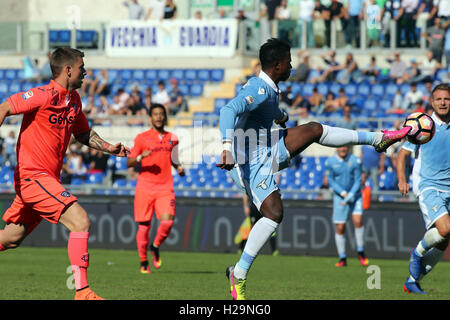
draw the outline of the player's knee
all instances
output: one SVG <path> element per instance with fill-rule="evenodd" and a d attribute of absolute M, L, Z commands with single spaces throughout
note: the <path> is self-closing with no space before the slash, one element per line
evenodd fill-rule
<path fill-rule="evenodd" d="M 84 215 L 80 215 L 79 219 L 77 219 L 74 226 L 74 230 L 70 230 L 72 231 L 77 232 L 88 232 L 90 228 L 90 224 L 91 224 L 90 220 L 87 214 L 82 214 Z"/>
<path fill-rule="evenodd" d="M 268 212 L 266 212 L 264 216 L 276 222 L 277 223 L 281 223 L 283 218 L 283 209 L 281 208 L 274 208 Z"/>
<path fill-rule="evenodd" d="M 316 138 L 313 140 L 318 140 L 322 135 L 323 131 L 323 127 L 320 123 L 312 121 L 306 124 L 308 128 L 308 132 L 309 132 Z"/>

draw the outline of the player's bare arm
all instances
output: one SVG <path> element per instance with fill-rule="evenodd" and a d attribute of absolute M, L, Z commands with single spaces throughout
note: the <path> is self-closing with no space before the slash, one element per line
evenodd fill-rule
<path fill-rule="evenodd" d="M 406 158 L 411 154 L 411 152 L 404 149 L 401 149 L 398 154 L 397 159 L 397 169 L 398 183 L 398 187 L 400 192 L 404 197 L 408 192 L 410 188 L 410 187 L 406 180 L 405 169 Z"/>
<path fill-rule="evenodd" d="M 91 148 L 120 157 L 126 157 L 130 153 L 130 149 L 121 144 L 120 142 L 114 145 L 113 145 L 105 141 L 92 129 L 75 137 L 79 142 Z"/>
<path fill-rule="evenodd" d="M 216 164 L 216 167 L 223 169 L 230 171 L 229 170 L 233 169 L 234 165 L 235 165 L 231 151 L 231 146 L 232 146 L 231 142 L 225 141 L 223 143 L 223 151 L 222 151 L 220 163 Z"/>
<path fill-rule="evenodd" d="M 183 168 L 179 159 L 178 146 L 178 145 L 172 150 L 171 159 L 171 164 L 176 170 L 178 174 L 182 177 L 186 176 L 185 175 L 185 172 Z"/>
<path fill-rule="evenodd" d="M 128 157 L 127 162 L 127 167 L 136 167 L 142 160 L 144 158 L 150 155 L 151 155 L 152 152 L 151 151 L 147 149 L 148 150 L 144 150 L 140 155 L 139 154 L 136 158 Z"/>
<path fill-rule="evenodd" d="M 6 101 L 1 104 L 0 105 L 0 127 L 3 123 L 4 119 L 8 116 L 12 114 L 12 110 L 10 105 L 8 101 Z"/>

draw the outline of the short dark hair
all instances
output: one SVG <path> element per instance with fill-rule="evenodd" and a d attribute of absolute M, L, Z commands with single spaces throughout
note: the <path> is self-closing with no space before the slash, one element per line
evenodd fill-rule
<path fill-rule="evenodd" d="M 74 66 L 78 58 L 84 58 L 84 53 L 79 50 L 67 47 L 61 47 L 53 51 L 50 58 L 50 66 L 52 71 L 53 77 L 59 76 L 62 70 L 65 65 L 69 65 Z"/>
<path fill-rule="evenodd" d="M 261 66 L 263 70 L 271 67 L 285 58 L 286 54 L 290 52 L 291 48 L 289 44 L 282 40 L 275 38 L 271 38 L 265 43 L 260 47 L 259 54 L 259 58 L 261 62 Z"/>
<path fill-rule="evenodd" d="M 167 125 L 168 118 L 166 108 L 165 109 L 164 105 L 156 103 L 152 103 L 148 111 L 148 115 L 151 116 L 154 109 L 161 108 L 163 110 L 164 116 L 164 125 Z"/>
<path fill-rule="evenodd" d="M 446 83 L 442 83 L 434 87 L 434 88 L 432 91 L 431 96 L 434 100 L 434 92 L 440 90 L 446 91 L 450 93 L 450 85 Z"/>

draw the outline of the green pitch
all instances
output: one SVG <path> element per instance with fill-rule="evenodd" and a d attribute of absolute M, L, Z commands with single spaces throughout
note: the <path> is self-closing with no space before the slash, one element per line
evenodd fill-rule
<path fill-rule="evenodd" d="M 249 276 L 247 286 L 249 299 L 301 300 L 340 299 L 358 300 L 387 299 L 450 299 L 450 284 L 449 262 L 440 262 L 436 268 L 422 283 L 423 289 L 431 294 L 423 296 L 402 293 L 402 289 L 407 273 L 408 261 L 402 260 L 370 259 L 370 263 L 379 267 L 381 289 L 368 289 L 368 284 L 377 285 L 368 278 L 375 275 L 366 273 L 367 269 L 360 266 L 356 258 L 349 258 L 347 268 L 334 268 L 337 259 L 332 257 L 286 256 L 278 256 L 260 255 L 256 260 Z M 132 250 L 120 250 L 90 249 L 91 262 L 88 272 L 88 279 L 92 289 L 106 299 L 137 300 L 229 300 L 228 283 L 225 277 L 226 266 L 237 262 L 238 254 L 226 254 L 171 252 L 162 252 L 163 265 L 159 271 L 152 268 L 152 275 L 143 275 L 139 273 L 139 263 L 137 252 Z M 47 248 L 21 247 L 21 248 L 0 253 L 0 299 L 73 299 L 74 291 L 68 288 L 72 283 L 68 272 L 69 262 L 65 248 Z"/>

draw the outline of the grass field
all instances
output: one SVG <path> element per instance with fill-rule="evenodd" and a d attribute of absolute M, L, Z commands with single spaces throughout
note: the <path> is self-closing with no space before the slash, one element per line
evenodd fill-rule
<path fill-rule="evenodd" d="M 421 282 L 424 290 L 430 292 L 427 296 L 407 294 L 402 292 L 403 283 L 406 277 L 408 262 L 403 260 L 370 259 L 371 264 L 379 266 L 381 273 L 381 289 L 367 289 L 367 280 L 370 276 L 355 258 L 349 258 L 347 268 L 334 268 L 336 258 L 330 257 L 288 256 L 278 256 L 260 255 L 256 260 L 248 279 L 248 298 L 255 300 L 303 300 L 344 299 L 348 300 L 397 299 L 422 299 L 433 300 L 450 299 L 450 262 L 440 262 L 434 271 Z M 137 252 L 130 250 L 89 249 L 91 259 L 88 275 L 91 288 L 106 299 L 119 300 L 229 300 L 228 285 L 225 276 L 225 268 L 238 260 L 238 254 L 189 253 L 183 252 L 162 252 L 163 265 L 160 270 L 152 269 L 152 275 L 139 274 Z M 73 299 L 74 291 L 67 288 L 67 280 L 71 274 L 66 273 L 69 263 L 66 248 L 46 248 L 23 247 L 0 253 L 0 299 Z"/>

